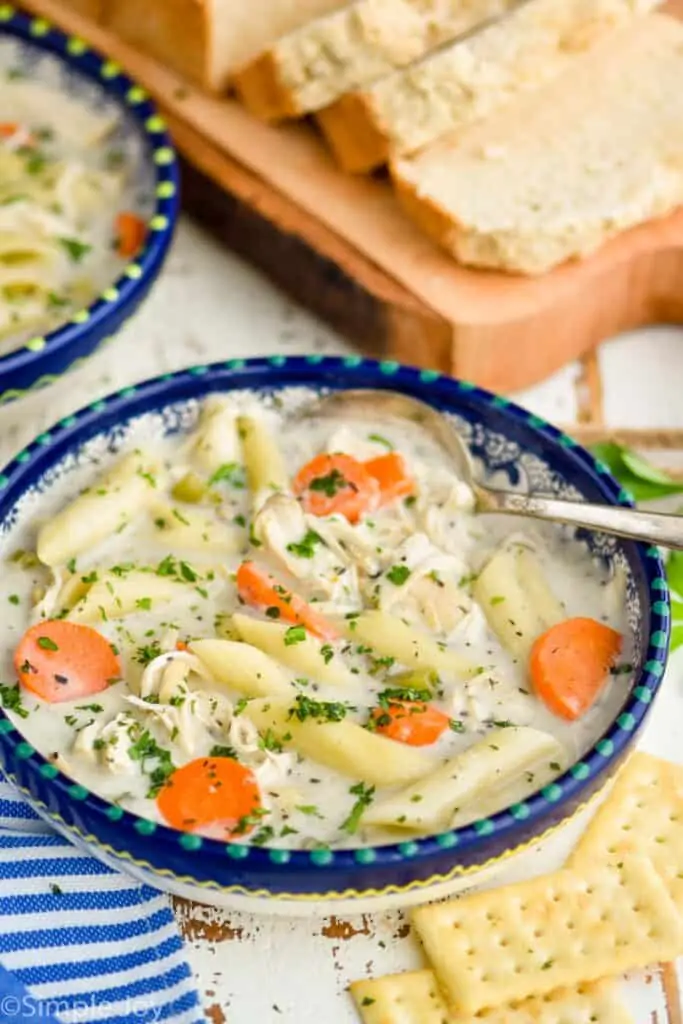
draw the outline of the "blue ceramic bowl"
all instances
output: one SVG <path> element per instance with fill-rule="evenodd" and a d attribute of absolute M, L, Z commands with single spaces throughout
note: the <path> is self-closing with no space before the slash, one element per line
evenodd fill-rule
<path fill-rule="evenodd" d="M 662 564 L 657 549 L 596 537 L 597 551 L 607 559 L 619 559 L 627 569 L 629 618 L 635 637 L 636 678 L 621 710 L 592 749 L 561 778 L 523 802 L 459 830 L 396 845 L 354 850 L 297 852 L 251 848 L 184 834 L 125 812 L 70 781 L 26 743 L 10 721 L 0 717 L 0 763 L 34 806 L 74 840 L 87 843 L 94 852 L 162 887 L 209 902 L 269 911 L 325 910 L 354 901 L 355 909 L 415 901 L 451 890 L 473 873 L 503 861 L 569 820 L 614 773 L 641 730 L 664 673 L 669 637 L 669 598 Z M 582 495 L 589 500 L 628 505 L 629 499 L 601 465 L 566 435 L 504 399 L 435 373 L 350 357 L 346 359 L 314 357 L 243 360 L 197 367 L 125 389 L 56 424 L 16 458 L 0 476 L 0 529 L 12 523 L 14 506 L 29 489 L 40 487 L 45 475 L 92 438 L 105 433 L 115 449 L 129 420 L 161 409 L 170 432 L 187 422 L 187 403 L 214 392 L 242 388 L 271 392 L 286 386 L 305 385 L 315 389 L 384 388 L 406 392 L 454 415 L 482 468 L 504 474 L 511 483 L 558 495 Z"/>
<path fill-rule="evenodd" d="M 95 109 L 106 99 L 115 103 L 121 111 L 121 138 L 137 135 L 143 144 L 135 184 L 150 211 L 147 242 L 142 250 L 91 306 L 74 314 L 68 322 L 45 336 L 32 338 L 20 348 L 0 357 L 0 405 L 18 398 L 28 391 L 51 383 L 72 366 L 86 358 L 102 343 L 116 333 L 144 299 L 163 266 L 177 220 L 179 184 L 176 156 L 162 119 L 143 89 L 126 76 L 116 64 L 92 50 L 81 39 L 67 36 L 43 19 L 30 17 L 7 4 L 0 4 L 0 39 L 9 38 L 16 42 L 18 66 L 29 76 L 34 66 L 49 54 L 60 63 L 60 85 L 66 93 L 82 99 Z"/>

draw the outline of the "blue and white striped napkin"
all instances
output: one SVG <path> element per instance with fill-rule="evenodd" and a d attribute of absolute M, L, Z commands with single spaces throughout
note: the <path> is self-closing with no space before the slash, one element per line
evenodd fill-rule
<path fill-rule="evenodd" d="M 168 899 L 155 890 L 139 884 L 99 863 L 53 833 L 0 774 L 0 1023 L 5 1024 L 141 1024 L 206 1024 L 195 985 Z"/>

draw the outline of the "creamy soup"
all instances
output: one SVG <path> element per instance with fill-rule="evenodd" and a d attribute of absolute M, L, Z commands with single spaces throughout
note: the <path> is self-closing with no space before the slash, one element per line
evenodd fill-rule
<path fill-rule="evenodd" d="M 12 350 L 33 337 L 53 330 L 89 304 L 119 276 L 125 263 L 137 254 L 144 242 L 148 199 L 139 194 L 141 157 L 139 141 L 126 128 L 115 104 L 102 104 L 100 95 L 75 96 L 64 90 L 59 60 L 44 56 L 27 72 L 17 44 L 8 38 L 0 42 L 0 355 Z"/>
<path fill-rule="evenodd" d="M 295 420 L 288 414 L 314 396 L 301 388 L 271 399 L 244 392 L 184 407 L 185 430 L 165 436 L 162 417 L 148 416 L 134 424 L 114 454 L 103 438 L 92 442 L 37 493 L 27 496 L 3 540 L 7 652 L 2 690 L 4 708 L 26 738 L 73 779 L 135 813 L 182 829 L 233 841 L 292 848 L 360 846 L 442 831 L 478 819 L 536 791 L 572 764 L 598 737 L 623 702 L 631 681 L 623 573 L 608 570 L 562 530 L 472 514 L 472 491 L 455 477 L 446 453 L 418 426 L 398 421 Z"/>

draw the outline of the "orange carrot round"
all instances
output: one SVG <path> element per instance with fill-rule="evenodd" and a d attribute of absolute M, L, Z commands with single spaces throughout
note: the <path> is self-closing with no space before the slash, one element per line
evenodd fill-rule
<path fill-rule="evenodd" d="M 376 509 L 379 501 L 379 487 L 377 482 L 361 462 L 346 454 L 320 454 L 303 467 L 296 476 L 293 486 L 296 494 L 301 496 L 304 509 L 310 514 L 321 517 L 336 514 L 344 515 L 351 523 L 357 522 L 363 515 Z"/>
<path fill-rule="evenodd" d="M 165 821 L 171 826 L 180 830 L 210 834 L 214 837 L 227 839 L 234 834 L 247 835 L 258 823 L 258 813 L 261 809 L 261 799 L 257 780 L 251 769 L 228 757 L 207 757 L 194 760 L 178 769 L 170 776 L 157 796 L 157 806 Z"/>
<path fill-rule="evenodd" d="M 42 700 L 55 703 L 81 699 L 104 690 L 122 675 L 119 660 L 106 638 L 90 627 L 61 620 L 48 620 L 31 627 L 23 636 L 15 652 L 14 663 L 21 685 Z"/>
<path fill-rule="evenodd" d="M 302 598 L 280 584 L 277 579 L 257 566 L 253 561 L 243 562 L 238 569 L 236 579 L 238 594 L 242 601 L 250 606 L 263 609 L 271 619 L 280 620 L 303 626 L 307 630 L 322 639 L 333 640 L 339 638 L 339 632 L 325 617 L 318 613 Z"/>
<path fill-rule="evenodd" d="M 16 134 L 20 130 L 20 126 L 18 123 L 10 122 L 0 122 L 0 137 L 5 138 L 9 138 Z"/>
<path fill-rule="evenodd" d="M 364 463 L 366 469 L 377 482 L 379 486 L 379 506 L 385 506 L 399 499 L 407 497 L 413 494 L 415 490 L 415 483 L 408 472 L 404 458 L 399 452 L 391 452 Z"/>
<path fill-rule="evenodd" d="M 386 707 L 373 708 L 372 716 L 376 731 L 393 740 L 412 746 L 425 746 L 434 744 L 449 727 L 449 717 L 425 701 L 403 701 L 389 702 Z"/>
<path fill-rule="evenodd" d="M 117 215 L 115 227 L 117 242 L 117 253 L 122 258 L 129 258 L 135 255 L 143 246 L 146 236 L 146 225 L 143 219 L 130 211 L 123 211 Z"/>
<path fill-rule="evenodd" d="M 568 720 L 576 720 L 586 713 L 597 699 L 607 680 L 609 672 L 621 650 L 622 634 L 599 622 L 588 618 L 572 618 L 564 621 L 550 629 L 536 640 L 531 651 L 529 668 L 533 688 L 536 694 L 554 714 Z"/>

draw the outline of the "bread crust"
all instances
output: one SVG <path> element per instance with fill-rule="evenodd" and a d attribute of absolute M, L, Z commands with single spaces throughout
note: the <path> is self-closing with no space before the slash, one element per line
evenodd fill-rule
<path fill-rule="evenodd" d="M 210 0 L 110 0 L 105 6 L 104 24 L 126 42 L 145 51 L 158 60 L 170 66 L 184 77 L 210 90 L 219 90 L 225 83 L 215 76 L 211 54 L 211 21 Z"/>
<path fill-rule="evenodd" d="M 270 123 L 290 117 L 295 117 L 300 113 L 293 98 L 282 79 L 276 53 L 272 50 L 268 50 L 233 75 L 233 85 L 239 97 L 250 112 L 260 119 Z"/>
<path fill-rule="evenodd" d="M 316 119 L 328 144 L 341 168 L 350 173 L 365 173 L 387 162 L 391 154 L 390 139 L 379 117 L 373 109 L 371 97 L 363 92 L 349 93 L 319 113 Z"/>

